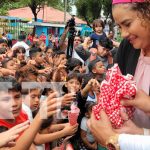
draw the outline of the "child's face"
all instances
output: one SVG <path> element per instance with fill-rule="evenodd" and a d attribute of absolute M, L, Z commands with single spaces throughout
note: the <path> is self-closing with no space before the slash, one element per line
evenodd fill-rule
<path fill-rule="evenodd" d="M 100 60 L 99 62 L 97 62 L 93 70 L 92 71 L 93 73 L 100 74 L 104 74 L 106 71 L 106 69 L 104 65 Z"/>
<path fill-rule="evenodd" d="M 103 27 L 102 26 L 99 26 L 95 27 L 95 32 L 99 34 L 101 34 L 103 31 Z"/>
<path fill-rule="evenodd" d="M 62 54 L 57 56 L 53 59 L 55 64 L 58 65 L 62 64 L 66 64 L 67 61 L 66 56 L 65 54 Z"/>
<path fill-rule="evenodd" d="M 16 64 L 18 63 L 14 60 L 9 60 L 11 61 L 8 61 L 6 66 L 8 70 L 9 69 L 11 70 L 15 70 L 19 69 L 19 64 Z"/>
<path fill-rule="evenodd" d="M 17 58 L 20 60 L 24 60 L 25 56 L 25 53 L 24 53 L 20 51 L 21 52 L 17 53 Z"/>
<path fill-rule="evenodd" d="M 81 85 L 79 81 L 75 78 L 71 79 L 66 83 L 66 85 L 67 89 L 69 93 L 74 92 L 75 93 L 79 91 L 81 87 Z"/>
<path fill-rule="evenodd" d="M 59 57 L 60 63 L 62 60 L 62 62 L 66 61 L 67 63 L 66 55 L 65 54 L 61 54 Z"/>
<path fill-rule="evenodd" d="M 54 92 L 56 92 L 54 90 L 50 89 L 47 91 L 47 96 L 48 96 Z"/>
<path fill-rule="evenodd" d="M 29 94 L 25 97 L 24 102 L 27 106 L 29 106 L 32 111 L 33 111 L 39 108 L 40 96 L 41 94 L 39 89 L 34 89 L 32 90 L 31 90 Z"/>
<path fill-rule="evenodd" d="M 8 48 L 8 45 L 5 43 L 1 43 L 0 46 L 0 48 Z"/>
<path fill-rule="evenodd" d="M 22 106 L 22 100 L 21 93 L 17 91 L 13 91 L 5 92 L 1 91 L 0 94 L 1 94 L 0 101 L 0 118 L 2 118 L 6 120 L 9 119 L 14 119 L 19 116 Z"/>
<path fill-rule="evenodd" d="M 76 71 L 80 71 L 78 72 L 83 73 L 84 72 L 84 68 L 82 66 L 78 65 L 72 70 Z"/>
<path fill-rule="evenodd" d="M 41 52 L 38 52 L 36 55 L 35 59 L 38 64 L 40 64 L 44 63 L 44 61 L 43 56 Z"/>
<path fill-rule="evenodd" d="M 49 48 L 46 53 L 47 56 L 51 56 L 53 54 L 53 50 L 50 48 Z"/>
<path fill-rule="evenodd" d="M 107 50 L 104 46 L 103 48 L 100 44 L 100 46 L 98 46 L 98 55 L 102 57 L 106 56 L 108 53 L 108 48 Z"/>
<path fill-rule="evenodd" d="M 60 80 L 61 82 L 65 82 L 67 77 L 67 72 L 64 70 L 60 70 L 60 77 L 61 75 Z"/>
<path fill-rule="evenodd" d="M 87 113 L 86 111 L 86 117 L 89 118 L 91 117 L 92 112 L 91 108 L 90 111 L 89 109 Z"/>

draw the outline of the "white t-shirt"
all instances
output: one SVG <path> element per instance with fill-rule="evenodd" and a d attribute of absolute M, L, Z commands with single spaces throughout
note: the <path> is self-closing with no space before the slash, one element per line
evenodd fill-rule
<path fill-rule="evenodd" d="M 84 60 L 79 56 L 75 50 L 73 50 L 72 54 L 72 58 L 74 58 L 79 59 L 82 63 L 83 64 L 84 64 Z"/>
<path fill-rule="evenodd" d="M 87 101 L 91 101 L 95 103 L 97 102 L 97 97 L 95 93 L 95 91 L 93 96 L 92 96 L 88 94 Z"/>
<path fill-rule="evenodd" d="M 30 124 L 33 120 L 32 112 L 30 108 L 26 105 L 23 103 L 22 105 L 22 109 L 25 111 L 28 116 L 28 118 L 30 122 Z"/>
<path fill-rule="evenodd" d="M 87 133 L 86 136 L 89 142 L 91 143 L 95 142 L 95 140 L 89 129 L 87 125 L 88 118 L 84 117 L 82 119 L 80 128 L 86 132 Z"/>
<path fill-rule="evenodd" d="M 23 103 L 22 105 L 22 109 L 25 111 L 28 116 L 28 118 L 30 122 L 30 124 L 33 120 L 33 117 L 31 109 L 26 105 Z M 40 144 L 42 145 L 36 145 L 36 149 L 39 150 L 45 150 L 45 144 Z"/>

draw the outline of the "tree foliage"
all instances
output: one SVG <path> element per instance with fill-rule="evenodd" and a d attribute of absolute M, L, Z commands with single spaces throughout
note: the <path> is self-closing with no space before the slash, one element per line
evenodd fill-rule
<path fill-rule="evenodd" d="M 21 1 L 17 0 L 4 0 L 0 1 L 0 15 L 7 15 L 9 10 L 12 9 L 21 8 L 19 7 L 24 7 L 25 6 Z"/>
<path fill-rule="evenodd" d="M 75 3 L 75 4 L 77 8 L 77 15 L 82 18 L 86 21 L 89 26 L 92 21 L 93 20 L 97 18 L 100 18 L 101 8 L 102 10 L 102 4 L 100 0 L 85 0 L 87 1 L 83 0 L 77 0 Z"/>
<path fill-rule="evenodd" d="M 110 18 L 112 19 L 112 1 L 110 0 L 103 0 L 102 5 L 103 5 L 103 9 L 104 13 L 102 14 L 106 17 L 106 21 L 109 17 Z"/>
<path fill-rule="evenodd" d="M 60 0 L 21 0 L 21 2 L 25 5 L 29 6 L 34 16 L 34 20 L 37 21 L 37 16 L 40 10 L 44 8 L 44 5 L 48 5 L 55 6 L 58 4 L 59 4 Z"/>
<path fill-rule="evenodd" d="M 87 1 L 83 0 L 76 0 L 75 4 L 77 8 L 77 15 L 85 20 L 87 22 L 88 26 L 93 20 L 101 17 L 101 13 L 103 9 L 103 14 L 106 18 L 106 19 L 112 16 L 111 13 L 111 9 L 112 5 L 111 4 L 111 0 L 85 0 Z"/>
<path fill-rule="evenodd" d="M 63 7 L 63 2 L 60 0 L 2 0 L 4 1 L 0 1 L 0 15 L 7 15 L 8 10 L 16 8 L 19 8 L 27 6 L 30 7 L 31 10 L 34 16 L 34 20 L 37 21 L 37 17 L 38 13 L 42 8 L 43 10 L 44 5 L 46 5 L 54 7 L 58 9 L 61 9 L 62 11 Z"/>

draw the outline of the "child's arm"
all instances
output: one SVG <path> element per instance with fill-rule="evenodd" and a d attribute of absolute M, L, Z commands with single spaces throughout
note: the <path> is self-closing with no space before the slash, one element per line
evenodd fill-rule
<path fill-rule="evenodd" d="M 86 97 L 91 89 L 96 86 L 98 85 L 99 87 L 99 84 L 97 80 L 95 79 L 90 79 L 92 80 L 88 81 L 87 85 L 81 90 L 81 95 L 84 97 Z"/>
<path fill-rule="evenodd" d="M 87 132 L 81 129 L 81 138 L 86 146 L 91 149 L 96 149 L 97 148 L 95 143 L 91 144 L 88 140 L 86 136 L 87 133 L 85 133 Z"/>
<path fill-rule="evenodd" d="M 61 130 L 65 127 L 66 123 L 62 124 L 53 124 L 48 127 L 49 128 L 44 129 L 41 131 L 39 132 L 42 134 L 46 134 L 54 132 Z"/>
<path fill-rule="evenodd" d="M 15 71 L 14 70 L 10 70 L 5 68 L 1 68 L 0 66 L 0 73 L 4 76 L 12 75 L 13 77 L 15 75 Z"/>
<path fill-rule="evenodd" d="M 89 47 L 91 39 L 91 37 L 87 37 L 84 39 L 84 43 L 83 41 L 82 45 L 85 51 L 86 50 L 89 48 Z"/>
<path fill-rule="evenodd" d="M 15 141 L 16 139 L 19 135 L 19 134 L 29 127 L 29 121 L 26 121 L 26 122 L 19 124 L 13 127 L 7 131 L 5 131 L 1 133 L 0 134 L 0 140 L 1 138 L 0 143 L 0 147 L 5 146 L 9 144 L 10 141 L 12 145 L 12 141 L 15 145 Z M 2 125 L 1 128 L 3 128 Z"/>
<path fill-rule="evenodd" d="M 35 138 L 34 143 L 38 145 L 54 141 L 58 139 L 69 135 L 73 135 L 77 130 L 78 128 L 78 124 L 77 124 L 73 126 L 72 126 L 68 123 L 63 130 L 52 133 L 46 134 L 37 134 L 37 136 Z"/>
<path fill-rule="evenodd" d="M 56 97 L 56 93 L 54 93 L 50 95 L 47 100 L 43 102 L 40 108 L 40 110 L 36 116 L 33 120 L 33 121 L 30 125 L 30 126 L 22 135 L 17 141 L 15 147 L 10 148 L 10 150 L 28 150 L 33 142 L 34 139 L 40 128 L 43 121 L 42 119 L 41 112 L 45 114 L 49 117 L 56 113 L 56 111 L 57 107 L 61 104 Z"/>

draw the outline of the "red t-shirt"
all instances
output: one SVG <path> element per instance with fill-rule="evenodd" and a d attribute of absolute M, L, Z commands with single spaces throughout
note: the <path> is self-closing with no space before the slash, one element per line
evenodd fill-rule
<path fill-rule="evenodd" d="M 28 120 L 28 117 L 26 113 L 22 111 L 21 111 L 19 116 L 16 118 L 15 122 L 11 123 L 3 119 L 0 119 L 0 126 L 3 126 L 8 128 L 9 129 L 15 126 L 16 125 L 17 125 L 24 122 Z"/>
<path fill-rule="evenodd" d="M 41 35 L 39 38 L 45 43 L 46 41 L 46 36 L 45 35 Z"/>
<path fill-rule="evenodd" d="M 30 34 L 27 39 L 30 41 L 31 44 L 33 42 L 33 38 Z"/>

